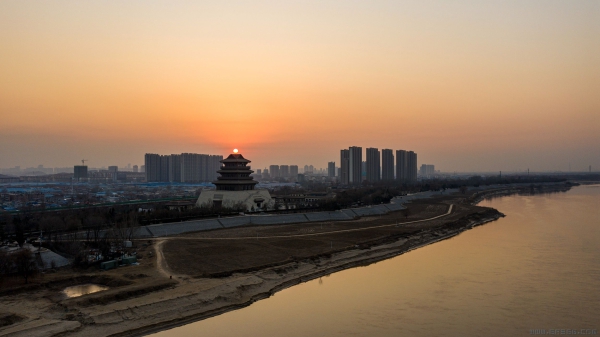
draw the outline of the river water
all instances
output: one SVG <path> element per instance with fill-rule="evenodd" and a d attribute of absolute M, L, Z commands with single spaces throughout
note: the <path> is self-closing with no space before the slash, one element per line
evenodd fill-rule
<path fill-rule="evenodd" d="M 157 337 L 170 336 L 345 336 L 529 336 L 532 329 L 600 329 L 600 185 L 576 187 L 567 192 L 526 196 L 506 196 L 483 201 L 479 205 L 493 207 L 504 213 L 506 217 L 465 232 L 457 236 L 369 266 L 346 270 L 281 291 L 268 299 L 257 302 L 248 307 L 153 335 Z"/>

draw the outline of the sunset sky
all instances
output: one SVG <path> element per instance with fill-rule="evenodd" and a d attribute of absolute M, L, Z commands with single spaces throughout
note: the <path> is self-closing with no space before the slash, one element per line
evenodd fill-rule
<path fill-rule="evenodd" d="M 334 160 L 339 167 L 339 149 L 354 146 L 415 150 L 421 163 L 435 164 L 441 171 L 569 170 L 600 169 L 600 1 L 239 1 L 7 1 L 0 1 L 0 167 L 22 166 L 71 166 L 86 158 L 90 167 L 142 164 L 144 152 L 165 154 L 188 152 L 227 155 L 235 147 L 259 169 L 271 164 L 312 164 L 319 168 Z"/>

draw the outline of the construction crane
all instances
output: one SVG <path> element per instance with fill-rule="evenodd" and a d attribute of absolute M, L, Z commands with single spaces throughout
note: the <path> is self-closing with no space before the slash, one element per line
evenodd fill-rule
<path fill-rule="evenodd" d="M 84 159 L 82 160 L 80 161 L 82 161 L 82 165 L 85 166 L 85 163 L 84 162 L 89 160 Z"/>

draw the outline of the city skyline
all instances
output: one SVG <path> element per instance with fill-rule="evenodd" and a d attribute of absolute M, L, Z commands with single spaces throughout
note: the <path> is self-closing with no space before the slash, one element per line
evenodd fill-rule
<path fill-rule="evenodd" d="M 27 166 L 69 167 L 89 158 L 89 166 L 142 164 L 144 153 L 215 153 L 226 155 L 236 146 L 260 168 L 273 163 L 327 163 L 339 157 L 337 150 L 351 144 L 376 148 L 409 148 L 420 154 L 419 159 L 451 172 L 515 170 L 556 171 L 586 171 L 589 165 L 600 168 L 600 99 L 597 94 L 600 81 L 600 47 L 596 41 L 600 33 L 600 4 L 596 1 L 534 1 L 525 3 L 433 2 L 398 3 L 379 1 L 365 3 L 311 2 L 279 2 L 239 3 L 233 8 L 221 3 L 84 3 L 67 1 L 59 3 L 4 2 L 0 4 L 0 43 L 4 47 L 0 59 L 0 115 L 0 167 Z"/>
<path fill-rule="evenodd" d="M 145 335 L 149 337 L 244 336 L 451 336 L 567 334 L 595 335 L 600 314 L 600 233 L 598 229 L 600 182 L 600 0 L 422 0 L 253 0 L 1 1 L 0 9 L 0 335 L 86 337 Z"/>
<path fill-rule="evenodd" d="M 592 165 L 575 166 L 571 163 L 565 163 L 565 168 L 553 170 L 536 170 L 529 168 L 518 167 L 505 169 L 473 170 L 467 170 L 435 169 L 442 173 L 489 173 L 493 174 L 501 171 L 509 173 L 535 172 L 539 173 L 580 172 L 598 172 L 599 168 Z M 63 166 L 48 166 L 44 164 L 40 164 L 28 166 L 20 165 L 6 166 L 0 167 L 0 174 L 10 174 L 17 167 L 21 173 L 33 172 L 50 174 L 68 172 L 73 172 L 73 167 L 82 164 L 78 164 Z M 104 163 L 98 164 L 85 164 L 89 170 L 109 170 L 110 166 L 118 167 L 119 171 L 128 172 L 139 172 L 144 166 L 144 157 L 143 155 L 140 164 L 129 162 L 126 164 L 113 165 Z M 262 166 L 256 165 L 251 165 L 254 170 L 270 169 L 268 168 L 274 164 L 268 164 L 270 159 L 266 159 L 267 164 Z M 314 166 L 315 170 L 320 170 L 327 171 L 329 162 L 318 164 L 323 166 Z M 381 180 L 385 180 L 383 175 L 384 170 L 383 157 L 381 157 L 380 162 L 381 176 Z M 286 164 L 291 167 L 299 167 L 306 166 L 301 164 Z M 396 163 L 395 155 L 392 156 L 394 167 L 393 173 L 395 173 Z M 336 169 L 342 168 L 338 164 L 339 158 L 339 154 L 337 154 Z M 419 169 L 423 163 L 418 161 Z M 386 149 L 381 149 L 382 155 Z M 165 156 L 178 155 L 176 154 L 171 154 Z M 108 162 L 114 164 L 114 160 Z"/>

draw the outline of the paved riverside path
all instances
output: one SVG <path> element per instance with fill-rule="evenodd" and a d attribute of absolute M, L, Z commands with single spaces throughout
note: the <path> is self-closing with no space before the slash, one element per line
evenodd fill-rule
<path fill-rule="evenodd" d="M 279 235 L 267 236 L 255 236 L 233 237 L 177 237 L 178 240 L 182 239 L 187 240 L 233 240 L 256 239 L 283 238 L 306 237 L 311 236 L 328 235 L 342 233 L 361 231 L 380 228 L 424 222 L 441 218 L 447 216 L 451 214 L 453 209 L 453 203 L 449 207 L 447 212 L 441 215 L 435 216 L 430 218 L 405 222 L 397 224 L 380 225 L 360 228 L 340 230 L 322 232 L 318 233 L 302 234 Z"/>
<path fill-rule="evenodd" d="M 137 229 L 135 236 L 139 239 L 176 235 L 186 233 L 225 228 L 231 228 L 250 225 L 276 225 L 298 223 L 318 222 L 352 220 L 358 216 L 373 216 L 386 214 L 390 212 L 400 210 L 405 208 L 404 204 L 415 200 L 450 194 L 458 192 L 458 189 L 448 189 L 444 191 L 430 191 L 395 197 L 387 204 L 373 205 L 327 212 L 298 213 L 286 214 L 264 215 L 249 215 L 214 219 L 196 220 L 142 226 Z"/>

